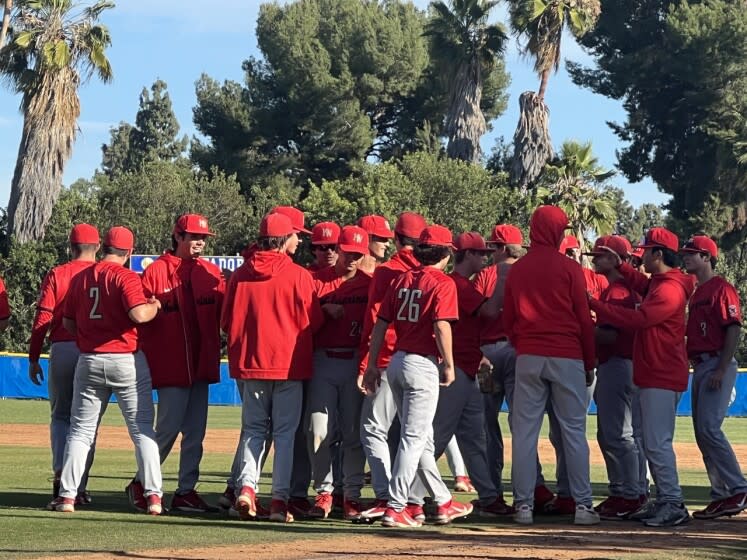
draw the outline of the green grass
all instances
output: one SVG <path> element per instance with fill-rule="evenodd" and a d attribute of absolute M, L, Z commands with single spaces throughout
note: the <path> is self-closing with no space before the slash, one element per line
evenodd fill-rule
<path fill-rule="evenodd" d="M 89 487 L 95 499 L 91 509 L 80 509 L 73 515 L 56 514 L 42 509 L 49 499 L 50 480 L 49 475 L 50 451 L 45 448 L 5 446 L 0 450 L 0 558 L 28 558 L 45 554 L 82 554 L 95 551 L 115 551 L 156 548 L 184 548 L 325 537 L 329 535 L 377 534 L 383 530 L 379 527 L 354 525 L 338 520 L 319 522 L 306 521 L 287 526 L 264 523 L 242 523 L 219 515 L 187 516 L 168 515 L 158 518 L 132 513 L 122 490 L 135 471 L 133 451 L 99 450 Z M 0 421 L 3 430 L 12 430 L 12 423 L 38 424 L 41 433 L 47 434 L 48 405 L 45 401 L 0 401 Z M 200 490 L 210 502 L 216 502 L 225 485 L 225 478 L 233 456 L 229 453 L 209 453 L 203 458 Z M 690 507 L 699 507 L 708 501 L 708 481 L 703 469 L 680 472 L 682 484 Z M 239 409 L 229 407 L 211 407 L 210 428 L 239 428 Z M 713 547 L 707 551 L 693 550 L 675 556 L 703 560 L 724 560 L 741 557 L 747 550 L 731 556 L 730 549 Z M 164 465 L 164 489 L 168 498 L 176 484 L 177 457 L 171 456 Z M 747 442 L 747 418 L 729 421 L 728 431 L 734 442 Z M 606 492 L 604 468 L 596 466 L 591 469 L 595 498 L 602 498 Z M 678 421 L 678 441 L 691 441 L 692 429 L 685 417 Z M 115 405 L 105 414 L 104 423 L 110 425 L 123 424 Z M 511 522 L 478 519 L 470 522 L 490 527 Z M 547 478 L 554 479 L 554 465 L 544 465 Z M 261 496 L 269 489 L 270 477 L 264 475 Z M 426 530 L 449 533 L 455 529 L 431 527 Z M 567 520 L 543 519 L 543 523 L 561 523 Z M 589 430 L 595 430 L 595 419 L 590 417 Z M 370 489 L 366 488 L 365 497 L 371 497 Z M 443 471 L 447 470 L 443 460 L 440 465 Z M 510 496 L 510 485 L 505 493 Z M 510 464 L 505 472 L 510 474 Z"/>

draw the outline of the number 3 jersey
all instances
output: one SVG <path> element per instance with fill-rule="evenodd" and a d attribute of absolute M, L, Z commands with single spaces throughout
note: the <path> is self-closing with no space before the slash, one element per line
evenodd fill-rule
<path fill-rule="evenodd" d="M 321 305 L 330 304 L 343 306 L 343 314 L 341 318 L 335 319 L 325 314 L 325 322 L 319 331 L 315 334 L 314 343 L 315 348 L 359 348 L 363 321 L 368 300 L 368 293 L 371 280 L 371 276 L 359 269 L 350 280 L 344 280 L 336 271 L 333 265 L 313 273 L 315 289 Z"/>
<path fill-rule="evenodd" d="M 720 276 L 715 276 L 697 287 L 690 300 L 688 308 L 689 312 L 687 326 L 687 353 L 691 358 L 699 354 L 720 351 L 724 345 L 724 329 L 732 324 L 741 324 L 742 320 L 739 297 L 734 287 Z"/>
<path fill-rule="evenodd" d="M 439 356 L 433 329 L 433 323 L 440 320 L 453 322 L 459 319 L 457 289 L 454 280 L 443 272 L 433 267 L 425 266 L 404 273 L 392 283 L 381 305 L 378 317 L 392 325 L 397 337 L 394 350 L 423 355 Z"/>
<path fill-rule="evenodd" d="M 78 347 L 82 353 L 134 353 L 138 346 L 137 328 L 127 314 L 132 308 L 147 303 L 140 279 L 136 273 L 114 262 L 99 262 L 76 275 L 73 279 L 66 299 L 63 316 L 76 322 Z"/>

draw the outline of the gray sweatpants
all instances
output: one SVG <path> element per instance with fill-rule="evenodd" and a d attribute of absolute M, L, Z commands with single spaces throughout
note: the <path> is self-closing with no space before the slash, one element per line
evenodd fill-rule
<path fill-rule="evenodd" d="M 203 442 L 206 432 L 208 409 L 208 383 L 200 382 L 188 387 L 165 387 L 157 389 L 158 399 L 156 422 L 156 440 L 158 444 L 161 464 L 167 459 L 179 434 L 181 433 L 179 469 L 176 494 L 185 494 L 194 489 L 199 479 L 199 468 L 203 453 Z"/>
<path fill-rule="evenodd" d="M 76 369 L 70 431 L 67 442 L 61 480 L 60 496 L 74 499 L 85 471 L 88 456 L 95 437 L 99 419 L 106 409 L 110 396 L 115 395 L 134 446 L 138 471 L 143 473 L 142 481 L 145 495 L 162 495 L 162 480 L 158 450 L 153 427 L 154 411 L 150 373 L 146 359 L 142 351 L 135 354 L 81 354 Z"/>
<path fill-rule="evenodd" d="M 73 391 L 76 365 L 80 354 L 75 341 L 59 341 L 51 344 L 49 355 L 48 378 L 48 390 L 51 413 L 50 430 L 50 438 L 52 454 L 52 469 L 56 474 L 62 471 L 66 443 L 70 427 L 71 410 L 73 402 Z M 95 436 L 94 436 L 79 490 L 86 491 L 89 472 L 95 455 Z"/>
<path fill-rule="evenodd" d="M 632 360 L 619 357 L 613 357 L 599 365 L 597 371 L 597 381 L 594 396 L 597 406 L 597 439 L 607 468 L 609 496 L 622 497 L 628 499 L 637 499 L 640 494 L 639 469 L 639 450 L 634 437 L 633 412 L 633 402 L 636 392 L 633 382 L 633 373 Z"/>
<path fill-rule="evenodd" d="M 717 367 L 720 357 L 710 357 L 695 367 L 691 390 L 692 400 L 692 419 L 697 443 L 702 455 L 711 485 L 711 500 L 725 499 L 739 493 L 747 492 L 747 483 L 731 446 L 722 429 L 723 422 L 734 386 L 737 372 L 737 361 L 732 359 L 719 389 L 711 389 L 708 385 L 711 374 Z"/>
<path fill-rule="evenodd" d="M 371 473 L 372 485 L 376 499 L 389 500 L 389 485 L 392 469 L 390 448 L 388 442 L 388 433 L 397 415 L 397 410 L 390 386 L 388 369 L 382 372 L 381 383 L 374 395 L 364 397 L 361 413 L 360 436 L 362 445 Z M 436 393 L 434 401 L 438 398 Z"/>
<path fill-rule="evenodd" d="M 313 357 L 314 375 L 309 383 L 307 408 L 308 420 L 308 440 L 315 491 L 329 493 L 333 492 L 333 462 L 332 445 L 338 434 L 341 439 L 342 464 L 344 497 L 351 500 L 359 500 L 364 481 L 365 456 L 361 445 L 360 434 L 360 417 L 363 396 L 357 388 L 358 359 L 357 354 L 348 360 L 328 356 L 326 350 L 317 350 Z"/>
<path fill-rule="evenodd" d="M 455 380 L 449 387 L 440 387 L 438 402 L 433 424 L 435 457 L 439 458 L 455 435 L 464 459 L 469 476 L 478 494 L 481 505 L 488 505 L 496 499 L 498 493 L 490 475 L 487 462 L 487 443 L 485 433 L 485 426 L 483 397 L 475 380 L 457 368 Z"/>
<path fill-rule="evenodd" d="M 677 405 L 681 394 L 672 390 L 653 388 L 639 388 L 644 452 L 649 464 L 656 488 L 656 502 L 661 503 L 670 503 L 679 504 L 683 502 L 683 496 L 679 483 L 673 443 Z"/>
<path fill-rule="evenodd" d="M 267 452 L 267 431 L 272 425 L 272 438 L 275 451 L 272 474 L 272 498 L 287 502 L 289 498 L 293 457 L 293 446 L 295 433 L 300 421 L 303 396 L 301 381 L 277 381 L 248 379 L 243 381 L 242 425 L 243 437 L 240 464 L 239 487 L 248 486 L 258 491 L 262 465 L 264 457 Z"/>
<path fill-rule="evenodd" d="M 586 417 L 587 409 L 585 375 L 583 364 L 580 360 L 532 355 L 519 355 L 516 362 L 516 379 L 512 427 L 513 432 L 512 443 L 513 456 L 512 477 L 515 505 L 532 505 L 536 480 L 536 470 L 531 466 L 536 465 L 538 439 L 544 413 L 549 399 L 557 419 L 562 439 L 562 444 L 566 459 L 570 493 L 577 504 L 592 506 L 592 494 L 590 481 L 589 450 L 586 438 Z"/>
<path fill-rule="evenodd" d="M 399 511 L 406 506 L 416 475 L 438 506 L 448 503 L 452 496 L 443 481 L 438 470 L 434 453 L 433 424 L 438 401 L 440 377 L 435 357 L 426 357 L 416 354 L 408 354 L 400 351 L 395 353 L 387 370 L 391 391 L 401 424 L 401 436 L 389 486 L 389 506 Z"/>

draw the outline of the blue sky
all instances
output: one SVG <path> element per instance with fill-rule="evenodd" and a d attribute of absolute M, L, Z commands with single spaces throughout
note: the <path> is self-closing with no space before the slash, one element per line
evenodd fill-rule
<path fill-rule="evenodd" d="M 260 0 L 217 0 L 207 3 L 202 0 L 119 0 L 117 7 L 104 14 L 103 23 L 109 26 L 113 39 L 109 55 L 114 71 L 114 81 L 107 85 L 92 81 L 80 89 L 82 110 L 79 125 L 80 130 L 71 160 L 66 164 L 65 185 L 80 177 L 90 177 L 100 164 L 102 143 L 108 141 L 110 128 L 122 121 L 133 122 L 137 110 L 139 92 L 159 78 L 167 82 L 176 114 L 184 133 L 193 136 L 192 109 L 195 104 L 194 83 L 203 72 L 218 80 L 242 80 L 241 62 L 248 57 L 259 54 L 254 32 Z M 554 144 L 559 145 L 564 139 L 591 140 L 602 164 L 612 168 L 620 143 L 604 122 L 624 120 L 625 114 L 619 103 L 574 86 L 563 68 L 551 79 L 546 99 L 551 111 L 550 129 Z M 4 87 L 0 92 L 0 185 L 0 205 L 7 205 L 23 119 L 18 110 L 20 98 Z M 507 54 L 507 64 L 511 79 L 509 107 L 505 114 L 492 123 L 493 130 L 483 138 L 483 148 L 489 152 L 497 136 L 512 137 L 518 118 L 518 97 L 523 91 L 536 89 L 538 81 L 533 73 L 530 61 L 520 56 L 513 38 Z M 647 202 L 662 203 L 668 199 L 650 180 L 630 185 L 621 175 L 612 181 L 625 190 L 627 198 L 635 207 Z M 589 60 L 571 38 L 566 36 L 563 47 L 564 58 L 582 62 Z M 506 22 L 505 10 L 496 10 L 495 19 Z M 418 0 L 414 3 L 423 9 L 428 5 L 426 1 Z"/>

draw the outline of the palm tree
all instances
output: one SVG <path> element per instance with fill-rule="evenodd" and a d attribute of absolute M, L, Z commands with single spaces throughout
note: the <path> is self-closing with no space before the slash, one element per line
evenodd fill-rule
<path fill-rule="evenodd" d="M 612 233 L 615 229 L 617 220 L 617 213 L 614 207 L 614 195 L 605 189 L 607 180 L 615 175 L 614 171 L 605 169 L 599 165 L 598 159 L 594 156 L 591 142 L 581 144 L 575 141 L 565 141 L 562 146 L 558 158 L 545 166 L 544 170 L 538 181 L 537 196 L 543 203 L 558 205 L 565 210 L 574 229 L 574 233 L 583 247 L 590 234 L 605 235 Z"/>
<path fill-rule="evenodd" d="M 41 238 L 61 189 L 64 167 L 71 154 L 77 130 L 77 120 L 80 114 L 78 87 L 95 74 L 106 83 L 112 79 L 112 69 L 104 51 L 112 43 L 108 29 L 97 22 L 102 12 L 113 7 L 114 2 L 101 0 L 90 5 L 83 5 L 72 0 L 21 0 L 16 3 L 10 40 L 0 51 L 0 71 L 16 91 L 22 95 L 23 129 L 11 190 L 8 212 L 8 230 L 20 243 Z"/>
<path fill-rule="evenodd" d="M 525 191 L 542 172 L 544 165 L 554 156 L 549 131 L 549 111 L 544 101 L 550 74 L 559 68 L 562 32 L 566 27 L 577 37 L 583 35 L 593 27 L 600 13 L 600 0 L 508 0 L 511 26 L 520 39 L 524 40 L 521 51 L 534 59 L 534 68 L 541 80 L 538 92 L 526 91 L 520 97 L 520 118 L 514 137 L 514 153 L 511 171 L 511 181 Z"/>
<path fill-rule="evenodd" d="M 10 23 L 10 16 L 13 6 L 13 0 L 4 0 L 4 9 L 2 23 L 2 27 L 0 30 L 0 49 L 4 46 Z"/>
<path fill-rule="evenodd" d="M 484 76 L 493 69 L 499 56 L 503 53 L 506 41 L 506 33 L 502 25 L 488 25 L 489 12 L 498 4 L 497 0 L 450 0 L 450 7 L 440 0 L 431 4 L 432 16 L 427 24 L 425 33 L 431 40 L 431 53 L 446 79 L 449 100 L 445 123 L 445 131 L 448 138 L 447 155 L 451 158 L 477 162 L 481 159 L 480 139 L 488 129 L 481 105 Z"/>

